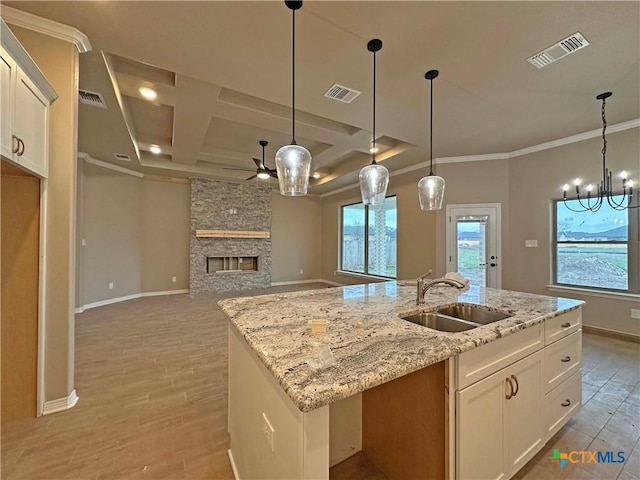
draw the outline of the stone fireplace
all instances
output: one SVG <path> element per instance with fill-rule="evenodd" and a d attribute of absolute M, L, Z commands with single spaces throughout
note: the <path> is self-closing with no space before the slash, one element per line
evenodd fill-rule
<path fill-rule="evenodd" d="M 191 180 L 190 267 L 190 294 L 196 294 L 237 290 L 245 290 L 269 287 L 271 282 L 271 227 L 272 205 L 270 188 L 253 182 L 242 184 L 195 178 Z"/>

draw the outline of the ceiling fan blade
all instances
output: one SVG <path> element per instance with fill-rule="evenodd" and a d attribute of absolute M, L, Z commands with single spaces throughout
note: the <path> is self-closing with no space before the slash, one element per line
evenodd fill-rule
<path fill-rule="evenodd" d="M 251 180 L 257 177 L 257 175 L 253 175 L 253 176 L 246 178 L 245 181 Z"/>
<path fill-rule="evenodd" d="M 263 169 L 265 168 L 263 164 L 262 160 L 255 158 L 253 158 L 253 160 L 255 163 L 258 169 Z"/>

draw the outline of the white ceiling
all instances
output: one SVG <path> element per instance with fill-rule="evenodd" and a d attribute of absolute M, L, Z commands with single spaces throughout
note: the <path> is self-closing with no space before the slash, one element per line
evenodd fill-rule
<path fill-rule="evenodd" d="M 610 125 L 640 118 L 640 2 L 545 2 L 307 1 L 296 14 L 296 141 L 311 150 L 314 170 L 323 175 L 312 182 L 311 193 L 324 193 L 356 182 L 358 169 L 370 162 L 372 110 L 372 55 L 365 46 L 375 36 L 385 44 L 377 56 L 377 132 L 386 148 L 378 157 L 391 171 L 428 161 L 428 134 L 429 82 L 423 78 L 427 70 L 437 68 L 441 74 L 434 82 L 434 158 L 510 152 L 601 127 L 599 93 L 610 90 L 615 94 L 607 103 L 607 120 Z M 94 50 L 80 56 L 80 88 L 103 94 L 108 109 L 80 105 L 79 150 L 101 160 L 153 175 L 204 176 L 241 182 L 255 172 L 253 157 L 261 157 L 260 139 L 267 140 L 266 164 L 273 169 L 275 150 L 291 141 L 291 13 L 281 1 L 235 2 L 132 2 L 128 1 L 52 2 L 2 1 L 6 5 L 71 26 L 87 35 Z M 527 62 L 527 58 L 579 30 L 591 45 L 539 70 Z M 349 105 L 322 96 L 334 82 L 363 92 Z M 143 85 L 154 86 L 159 96 L 154 104 L 142 99 L 137 88 Z M 152 143 L 162 146 L 163 154 L 157 157 L 147 150 Z M 114 153 L 130 154 L 132 162 L 116 161 Z"/>

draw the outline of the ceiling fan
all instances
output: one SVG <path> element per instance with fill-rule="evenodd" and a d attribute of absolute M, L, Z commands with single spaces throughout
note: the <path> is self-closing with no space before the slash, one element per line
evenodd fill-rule
<path fill-rule="evenodd" d="M 250 180 L 257 177 L 261 179 L 278 178 L 276 170 L 266 167 L 265 162 L 265 148 L 269 143 L 265 140 L 260 140 L 259 143 L 262 148 L 262 159 L 252 158 L 257 167 L 255 174 L 245 180 Z M 230 170 L 251 171 L 251 169 L 245 168 L 223 167 L 223 169 Z"/>

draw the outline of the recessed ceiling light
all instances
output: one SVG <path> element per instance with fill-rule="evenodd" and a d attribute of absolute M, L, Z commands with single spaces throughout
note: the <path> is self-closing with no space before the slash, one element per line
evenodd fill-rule
<path fill-rule="evenodd" d="M 152 101 L 156 99 L 157 95 L 156 91 L 149 87 L 140 87 L 139 89 L 139 93 L 146 99 Z"/>
<path fill-rule="evenodd" d="M 317 179 L 321 177 L 320 173 L 316 172 L 312 174 L 313 178 Z"/>
<path fill-rule="evenodd" d="M 379 152 L 379 148 L 377 147 L 370 147 L 369 152 L 372 153 L 377 153 Z"/>
<path fill-rule="evenodd" d="M 162 152 L 161 148 L 157 145 L 151 145 L 149 148 L 150 152 L 157 155 L 161 153 Z"/>

